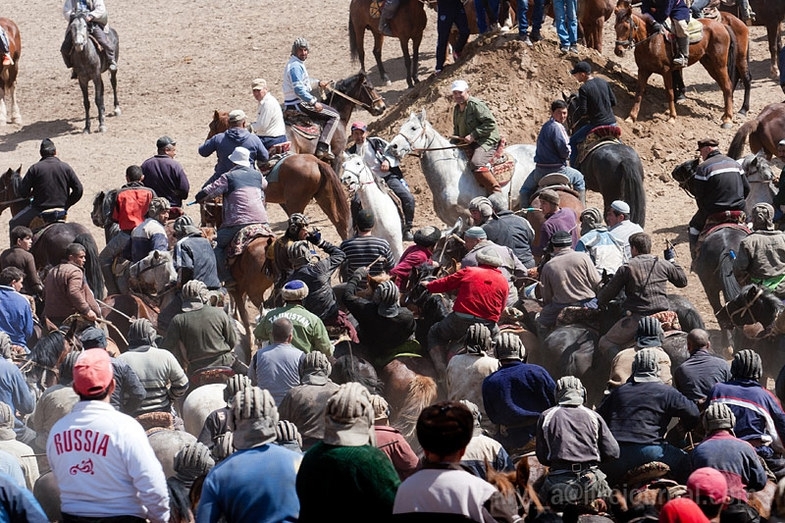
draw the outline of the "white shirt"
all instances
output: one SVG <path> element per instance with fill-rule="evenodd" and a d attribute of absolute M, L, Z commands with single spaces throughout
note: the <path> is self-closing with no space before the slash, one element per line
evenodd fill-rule
<path fill-rule="evenodd" d="M 256 121 L 251 124 L 252 132 L 262 137 L 276 137 L 286 135 L 283 113 L 280 105 L 273 95 L 268 92 L 259 102 L 257 112 Z"/>
<path fill-rule="evenodd" d="M 616 239 L 623 243 L 624 257 L 624 262 L 626 263 L 632 258 L 629 241 L 629 237 L 633 234 L 643 232 L 643 229 L 639 225 L 634 223 L 629 220 L 625 220 L 608 229 Z"/>

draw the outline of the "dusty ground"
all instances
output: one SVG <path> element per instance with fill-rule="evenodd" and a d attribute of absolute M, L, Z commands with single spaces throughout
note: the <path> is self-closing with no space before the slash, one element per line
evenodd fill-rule
<path fill-rule="evenodd" d="M 39 140 L 49 136 L 57 144 L 59 156 L 73 166 L 85 185 L 85 196 L 69 217 L 88 224 L 91 201 L 95 192 L 122 184 L 125 168 L 155 154 L 155 138 L 166 133 L 178 140 L 178 156 L 189 175 L 195 193 L 213 170 L 214 158 L 202 159 L 195 151 L 205 138 L 213 109 L 243 108 L 248 114 L 256 113 L 249 82 L 255 77 L 265 77 L 279 100 L 282 70 L 294 38 L 305 35 L 312 43 L 308 66 L 313 77 L 339 80 L 356 72 L 359 66 L 350 62 L 347 27 L 349 0 L 293 0 L 282 5 L 250 0 L 187 2 L 180 0 L 148 0 L 142 4 L 119 0 L 108 0 L 110 24 L 119 32 L 121 45 L 118 80 L 122 116 L 108 118 L 108 133 L 82 135 L 83 113 L 80 91 L 62 64 L 59 49 L 66 23 L 61 16 L 61 0 L 33 2 L 6 0 L 0 15 L 12 18 L 20 26 L 24 46 L 17 92 L 25 125 L 0 127 L 0 168 L 21 166 L 25 170 L 38 159 Z M 434 79 L 435 13 L 428 10 L 429 23 L 421 50 L 420 85 L 407 91 L 398 40 L 385 43 L 384 60 L 393 84 L 379 87 L 391 109 L 372 125 L 372 131 L 390 139 L 410 111 L 426 108 L 431 122 L 444 133 L 450 132 L 449 82 L 459 77 L 467 79 L 474 93 L 491 106 L 509 143 L 533 143 L 553 99 L 578 87 L 568 72 L 578 58 L 590 60 L 601 75 L 612 81 L 619 104 L 616 115 L 626 117 L 635 87 L 635 64 L 631 54 L 622 59 L 612 56 L 613 33 L 612 20 L 605 25 L 605 55 L 581 48 L 579 57 L 560 55 L 552 27 L 544 27 L 545 40 L 529 49 L 514 40 L 514 35 L 482 38 L 468 47 L 463 60 Z M 679 118 L 675 125 L 665 119 L 665 95 L 658 77 L 653 81 L 637 124 L 622 123 L 624 139 L 639 152 L 645 165 L 648 202 L 647 231 L 653 234 L 659 251 L 667 238 L 676 241 L 679 260 L 687 261 L 686 226 L 695 205 L 668 177 L 674 165 L 694 156 L 695 140 L 706 135 L 718 136 L 724 149 L 745 117 L 736 117 L 734 129 L 720 130 L 721 94 L 712 80 L 698 64 L 687 70 L 688 101 L 678 106 Z M 784 96 L 769 74 L 764 28 L 752 28 L 751 66 L 753 78 L 752 117 L 768 103 L 781 101 Z M 436 223 L 429 192 L 416 160 L 410 160 L 404 171 L 417 199 L 416 225 Z M 710 325 L 715 327 L 698 279 L 692 274 L 685 294 L 698 305 Z M 270 207 L 273 226 L 280 230 L 286 215 L 279 209 Z M 324 231 L 333 230 L 314 205 L 309 210 Z M 378 83 L 375 65 L 368 61 L 371 80 Z M 0 230 L 6 231 L 8 213 L 0 217 Z M 367 113 L 357 112 L 355 119 L 374 120 Z M 369 61 L 372 38 L 365 36 Z M 596 205 L 602 200 L 591 193 L 589 202 Z M 103 235 L 95 229 L 96 240 L 102 245 Z M 187 212 L 196 218 L 198 209 L 190 207 Z M 741 93 L 736 93 L 737 108 L 741 102 Z"/>

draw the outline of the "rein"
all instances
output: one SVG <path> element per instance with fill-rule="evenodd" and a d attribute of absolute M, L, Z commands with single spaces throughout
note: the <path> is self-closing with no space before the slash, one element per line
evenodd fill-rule
<path fill-rule="evenodd" d="M 615 40 L 615 45 L 628 48 L 634 50 L 636 46 L 641 45 L 660 33 L 654 33 L 639 41 L 635 41 L 635 34 L 638 30 L 638 26 L 635 21 L 635 19 L 631 11 L 622 18 L 622 19 L 617 22 L 617 25 L 625 22 L 629 20 L 630 28 L 627 40 Z"/>
<path fill-rule="evenodd" d="M 371 99 L 371 104 L 367 104 L 344 93 L 331 87 L 329 88 L 331 96 L 337 95 L 342 98 L 355 104 L 370 112 L 376 102 L 383 100 L 382 96 L 374 97 L 369 89 L 369 96 Z M 361 84 L 361 87 L 365 88 L 364 84 Z M 332 105 L 332 97 L 329 104 Z"/>
<path fill-rule="evenodd" d="M 761 288 L 759 288 L 758 291 L 751 301 L 750 301 L 740 308 L 734 311 L 729 311 L 729 314 L 732 318 L 736 316 L 740 316 L 742 317 L 749 312 L 751 320 L 755 320 L 755 315 L 750 311 L 751 307 L 758 301 L 765 291 Z"/>
<path fill-rule="evenodd" d="M 426 134 L 427 128 L 424 124 L 419 135 L 412 140 L 400 132 L 395 136 L 401 136 L 407 143 L 413 152 L 424 152 L 457 149 L 464 147 L 468 147 L 469 144 L 459 144 L 442 147 L 429 147 L 435 140 L 435 136 L 432 136 L 426 146 L 422 148 L 416 147 L 415 144 L 420 138 L 425 137 L 425 140 L 429 138 Z"/>

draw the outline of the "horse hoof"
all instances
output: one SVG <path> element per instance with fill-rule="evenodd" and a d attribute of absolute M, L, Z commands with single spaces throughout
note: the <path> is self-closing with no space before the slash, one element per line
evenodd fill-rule
<path fill-rule="evenodd" d="M 392 85 L 391 79 L 390 81 L 389 79 L 385 81 L 385 85 L 388 86 Z"/>
<path fill-rule="evenodd" d="M 118 107 L 115 107 L 114 111 L 114 115 L 116 116 L 120 116 L 122 113 L 121 109 L 118 105 Z"/>
<path fill-rule="evenodd" d="M 724 129 L 728 129 L 732 128 L 732 122 L 726 122 L 722 124 L 721 123 L 721 128 Z"/>
<path fill-rule="evenodd" d="M 107 131 L 107 126 L 105 125 L 100 125 L 98 131 L 98 132 L 102 133 Z"/>
<path fill-rule="evenodd" d="M 746 109 L 742 109 L 737 113 L 740 115 L 745 116 L 748 112 L 748 110 Z"/>
<path fill-rule="evenodd" d="M 635 122 L 635 118 L 628 116 L 625 120 L 626 123 L 633 123 Z"/>
<path fill-rule="evenodd" d="M 91 134 L 91 130 L 88 128 L 86 128 L 83 130 L 83 134 Z"/>

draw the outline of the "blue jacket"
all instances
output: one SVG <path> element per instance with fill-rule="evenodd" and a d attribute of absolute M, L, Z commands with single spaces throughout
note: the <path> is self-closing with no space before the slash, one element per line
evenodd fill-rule
<path fill-rule="evenodd" d="M 483 400 L 487 415 L 493 423 L 509 426 L 535 424 L 541 413 L 555 405 L 554 391 L 556 385 L 549 373 L 542 367 L 532 364 L 527 364 L 520 361 L 505 361 L 500 369 L 483 380 L 482 389 Z"/>
<path fill-rule="evenodd" d="M 0 400 L 11 407 L 12 412 L 18 412 L 23 416 L 33 412 L 35 405 L 35 399 L 18 367 L 8 360 L 0 357 Z M 19 418 L 15 418 L 14 423 L 14 430 L 19 434 L 24 432 L 25 428 L 23 423 Z"/>
<path fill-rule="evenodd" d="M 6 332 L 10 337 L 12 344 L 27 347 L 27 338 L 31 336 L 33 332 L 33 322 L 32 313 L 28 300 L 9 286 L 0 286 L 0 331 Z"/>
<path fill-rule="evenodd" d="M 678 20 L 688 21 L 690 16 L 690 11 L 686 4 L 685 0 L 643 0 L 641 8 L 642 13 L 650 14 L 658 23 L 663 23 L 667 18 L 671 18 Z"/>
<path fill-rule="evenodd" d="M 250 133 L 246 128 L 233 127 L 222 133 L 217 134 L 205 141 L 198 149 L 198 153 L 205 158 L 215 152 L 217 156 L 217 161 L 213 175 L 204 183 L 203 188 L 215 181 L 220 175 L 233 169 L 236 165 L 228 159 L 236 147 L 246 147 L 250 152 L 250 159 L 252 168 L 257 161 L 266 162 L 269 158 L 268 152 L 257 135 Z"/>
<path fill-rule="evenodd" d="M 562 124 L 551 118 L 545 123 L 541 129 L 537 139 L 536 150 L 534 157 L 534 161 L 537 165 L 554 166 L 562 166 L 566 165 L 570 155 L 570 149 L 569 140 L 566 130 Z"/>
<path fill-rule="evenodd" d="M 710 403 L 719 402 L 726 403 L 732 410 L 736 418 L 734 432 L 738 438 L 749 441 L 761 439 L 772 442 L 777 447 L 782 448 L 782 442 L 785 435 L 785 413 L 776 397 L 756 381 L 747 379 L 740 380 L 735 379 L 728 382 L 716 384 L 712 389 L 710 395 Z"/>

